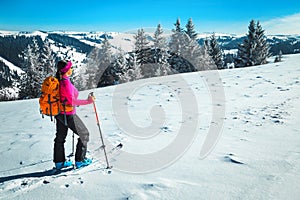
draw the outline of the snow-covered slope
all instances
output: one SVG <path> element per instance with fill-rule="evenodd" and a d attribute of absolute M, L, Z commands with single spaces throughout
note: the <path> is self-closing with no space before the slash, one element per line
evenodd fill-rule
<path fill-rule="evenodd" d="M 200 72 L 143 80 L 116 86 L 93 90 L 96 97 L 96 103 L 107 148 L 120 142 L 125 145 L 121 153 L 109 161 L 114 167 L 113 173 L 109 175 L 100 170 L 92 171 L 88 168 L 75 174 L 56 178 L 50 177 L 32 177 L 35 173 L 53 168 L 52 155 L 55 124 L 48 119 L 42 119 L 38 111 L 38 99 L 0 103 L 0 199 L 60 199 L 64 198 L 71 199 L 297 199 L 300 195 L 300 115 L 298 110 L 300 106 L 300 54 L 284 56 L 283 62 L 241 69 L 222 70 L 213 77 L 207 72 Z M 105 167 L 103 152 L 94 153 L 101 144 L 92 105 L 78 107 L 78 114 L 90 129 L 89 156 L 101 158 Z M 200 159 L 200 153 L 207 138 L 214 138 L 208 143 L 216 145 L 204 159 Z M 70 131 L 66 144 L 66 154 L 71 152 L 72 135 Z M 79 95 L 84 99 L 90 91 L 84 91 Z M 220 132 L 209 132 L 214 128 L 222 128 Z M 218 83 L 222 83 L 224 87 L 219 87 Z M 214 108 L 219 111 L 216 115 Z M 96 164 L 89 168 L 94 169 Z"/>
<path fill-rule="evenodd" d="M 21 75 L 24 71 L 22 70 L 18 67 L 13 64 L 5 59 L 1 57 L 0 56 L 0 61 L 4 63 L 8 68 L 9 66 L 10 71 L 12 72 L 16 71 L 14 72 L 17 72 L 18 75 Z"/>

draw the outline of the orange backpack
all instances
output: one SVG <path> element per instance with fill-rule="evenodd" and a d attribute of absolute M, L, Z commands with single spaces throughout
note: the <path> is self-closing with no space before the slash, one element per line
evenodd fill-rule
<path fill-rule="evenodd" d="M 59 114 L 61 109 L 60 95 L 59 90 L 59 80 L 56 78 L 52 76 L 49 76 L 43 81 L 41 89 L 42 94 L 41 95 L 39 99 L 40 111 L 41 114 L 44 119 L 44 115 L 50 116 L 52 122 L 52 116 L 55 116 Z"/>

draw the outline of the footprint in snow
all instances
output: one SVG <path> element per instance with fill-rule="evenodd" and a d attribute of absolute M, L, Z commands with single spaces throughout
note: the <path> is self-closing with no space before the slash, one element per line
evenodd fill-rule
<path fill-rule="evenodd" d="M 242 159 L 240 159 L 233 154 L 231 153 L 224 156 L 224 161 L 227 162 L 233 163 L 236 164 L 246 164 L 242 161 L 240 160 Z"/>
<path fill-rule="evenodd" d="M 79 179 L 75 181 L 71 184 L 76 185 L 81 185 L 85 182 L 81 179 L 83 178 L 77 178 Z"/>
<path fill-rule="evenodd" d="M 70 186 L 70 184 L 66 183 L 66 184 L 59 186 L 62 188 L 69 188 Z"/>

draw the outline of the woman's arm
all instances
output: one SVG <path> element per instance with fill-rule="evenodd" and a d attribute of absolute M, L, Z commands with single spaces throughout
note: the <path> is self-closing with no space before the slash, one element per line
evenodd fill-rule
<path fill-rule="evenodd" d="M 89 99 L 83 100 L 77 99 L 73 99 L 73 105 L 76 106 L 85 105 L 93 103 L 93 99 L 90 95 L 88 98 Z"/>

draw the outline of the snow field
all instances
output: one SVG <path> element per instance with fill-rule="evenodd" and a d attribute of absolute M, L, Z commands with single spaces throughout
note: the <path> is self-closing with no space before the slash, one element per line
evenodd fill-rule
<path fill-rule="evenodd" d="M 222 131 L 213 150 L 204 159 L 200 159 L 200 152 L 209 130 L 215 123 L 212 110 L 215 102 L 212 98 L 214 90 L 209 90 L 211 82 L 207 82 L 201 72 L 142 80 L 122 85 L 93 90 L 96 97 L 97 110 L 101 120 L 101 129 L 108 147 L 120 142 L 124 144 L 123 152 L 118 156 L 114 157 L 111 162 L 114 167 L 113 174 L 107 175 L 101 170 L 74 175 L 62 176 L 58 178 L 46 177 L 41 178 L 29 177 L 17 180 L 13 175 L 24 175 L 52 168 L 52 156 L 55 125 L 49 118 L 41 119 L 38 109 L 38 99 L 0 103 L 0 147 L 1 163 L 0 168 L 0 199 L 39 199 L 46 196 L 50 199 L 64 198 L 73 199 L 239 199 L 297 199 L 300 195 L 299 181 L 300 175 L 300 115 L 298 111 L 300 104 L 300 77 L 299 54 L 283 56 L 283 62 L 240 69 L 223 70 L 219 72 L 225 95 L 224 102 L 214 106 L 225 108 Z M 93 151 L 99 147 L 100 141 L 92 106 L 88 105 L 77 108 L 77 112 L 90 130 L 89 154 L 93 156 Z M 170 159 L 173 155 L 164 155 L 165 151 L 156 158 L 150 157 L 164 148 L 168 149 L 181 133 L 181 127 L 189 124 L 196 124 L 196 132 L 188 135 L 189 141 L 182 140 L 183 145 L 174 150 L 174 159 Z M 142 169 L 149 169 L 148 159 L 144 163 L 131 159 L 125 160 L 123 155 L 137 155 L 152 158 L 153 170 L 147 173 L 141 173 Z M 66 154 L 71 152 L 72 140 L 70 131 L 66 144 Z M 128 167 L 139 167 L 140 173 L 128 172 Z M 80 92 L 80 98 L 86 98 L 90 91 Z M 163 158 L 171 161 L 166 163 L 161 162 Z M 27 166 L 37 161 L 41 164 Z M 194 96 L 196 100 L 187 99 Z M 188 102 L 196 102 L 197 105 Z M 1 181 L 4 177 L 7 181 Z"/>

